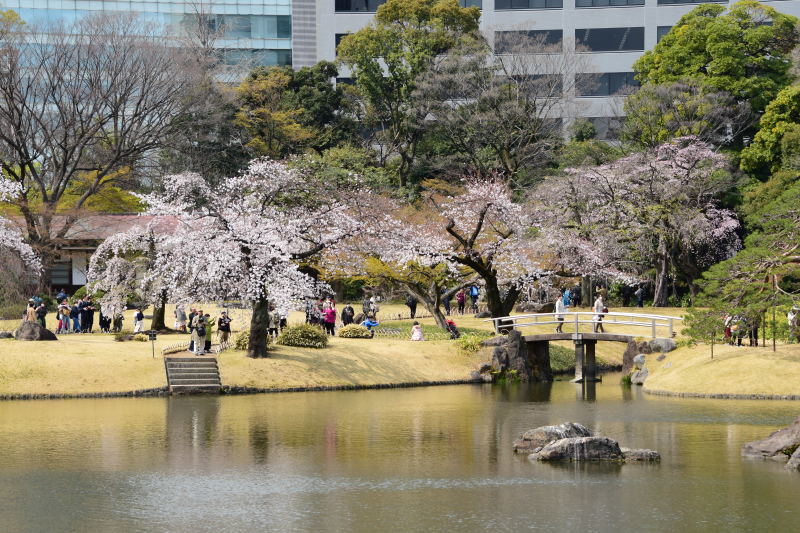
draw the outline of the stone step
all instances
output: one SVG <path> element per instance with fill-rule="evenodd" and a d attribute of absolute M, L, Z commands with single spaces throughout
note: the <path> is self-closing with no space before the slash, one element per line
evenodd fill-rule
<path fill-rule="evenodd" d="M 170 380 L 184 378 L 201 379 L 206 378 L 212 378 L 219 379 L 219 372 L 170 372 L 168 373 Z"/>
<path fill-rule="evenodd" d="M 170 380 L 171 385 L 172 387 L 180 385 L 220 385 L 220 380 L 217 378 L 207 378 L 205 379 L 174 379 Z"/>
<path fill-rule="evenodd" d="M 218 368 L 217 364 L 201 363 L 193 365 L 186 363 L 175 364 L 173 363 L 168 363 L 165 367 L 169 369 L 180 370 L 206 369 L 217 370 Z"/>
<path fill-rule="evenodd" d="M 192 356 L 194 357 L 165 357 L 165 361 L 169 363 L 172 362 L 177 362 L 181 363 L 186 362 L 209 361 L 216 362 L 216 359 L 209 357 L 203 358 L 205 357 Z"/>
<path fill-rule="evenodd" d="M 221 387 L 220 385 L 176 385 L 171 387 L 171 392 L 179 394 L 191 394 L 208 393 L 219 394 Z"/>

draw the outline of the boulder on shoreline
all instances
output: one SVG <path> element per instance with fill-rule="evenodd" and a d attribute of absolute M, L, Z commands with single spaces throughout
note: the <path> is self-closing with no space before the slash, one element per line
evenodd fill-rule
<path fill-rule="evenodd" d="M 14 336 L 17 341 L 53 341 L 58 340 L 55 334 L 35 322 L 27 321 L 23 321 L 15 332 Z"/>
<path fill-rule="evenodd" d="M 531 453 L 557 440 L 576 437 L 587 437 L 591 436 L 590 430 L 581 424 L 569 422 L 558 425 L 544 426 L 529 430 L 522 434 L 518 440 L 514 441 L 513 446 L 515 452 L 524 453 Z"/>
<path fill-rule="evenodd" d="M 620 448 L 625 460 L 629 462 L 659 462 L 661 458 L 659 453 L 655 450 L 643 449 L 638 449 Z"/>
<path fill-rule="evenodd" d="M 800 468 L 800 424 L 800 416 L 790 426 L 774 432 L 764 439 L 750 442 L 745 444 L 742 449 L 742 455 L 746 457 L 758 458 L 774 460 L 782 462 L 787 461 L 787 468 L 796 469 Z"/>

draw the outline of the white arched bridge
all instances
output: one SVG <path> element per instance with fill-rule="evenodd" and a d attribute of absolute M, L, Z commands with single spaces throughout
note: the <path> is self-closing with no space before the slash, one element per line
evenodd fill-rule
<path fill-rule="evenodd" d="M 627 343 L 631 340 L 645 338 L 657 339 L 674 337 L 677 321 L 682 321 L 680 317 L 650 314 L 611 312 L 598 314 L 590 311 L 522 314 L 488 319 L 494 323 L 495 332 L 503 334 L 513 330 L 524 330 L 524 336 L 532 365 L 536 366 L 545 363 L 549 371 L 549 341 L 571 341 L 575 344 L 576 357 L 575 382 L 597 381 L 595 348 L 598 341 L 606 341 Z M 553 327 L 561 331 L 548 332 L 544 330 Z"/>

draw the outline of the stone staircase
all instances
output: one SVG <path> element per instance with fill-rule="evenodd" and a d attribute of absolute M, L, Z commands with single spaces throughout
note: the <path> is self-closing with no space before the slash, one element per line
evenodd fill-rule
<path fill-rule="evenodd" d="M 164 361 L 169 392 L 173 394 L 220 394 L 221 384 L 217 359 L 209 357 L 165 357 Z"/>

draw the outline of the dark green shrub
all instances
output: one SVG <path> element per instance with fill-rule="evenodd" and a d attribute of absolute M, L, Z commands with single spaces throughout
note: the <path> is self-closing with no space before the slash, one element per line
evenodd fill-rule
<path fill-rule="evenodd" d="M 482 348 L 481 342 L 486 339 L 486 336 L 476 335 L 471 333 L 463 335 L 455 341 L 461 352 L 470 353 L 474 353 L 478 351 Z"/>
<path fill-rule="evenodd" d="M 307 324 L 298 325 L 286 327 L 279 336 L 276 342 L 278 344 L 288 346 L 318 348 L 323 348 L 327 346 L 328 342 L 328 338 L 324 331 L 317 327 Z"/>
<path fill-rule="evenodd" d="M 362 325 L 350 324 L 342 327 L 338 330 L 337 335 L 342 338 L 372 338 L 372 333 L 369 329 Z"/>

